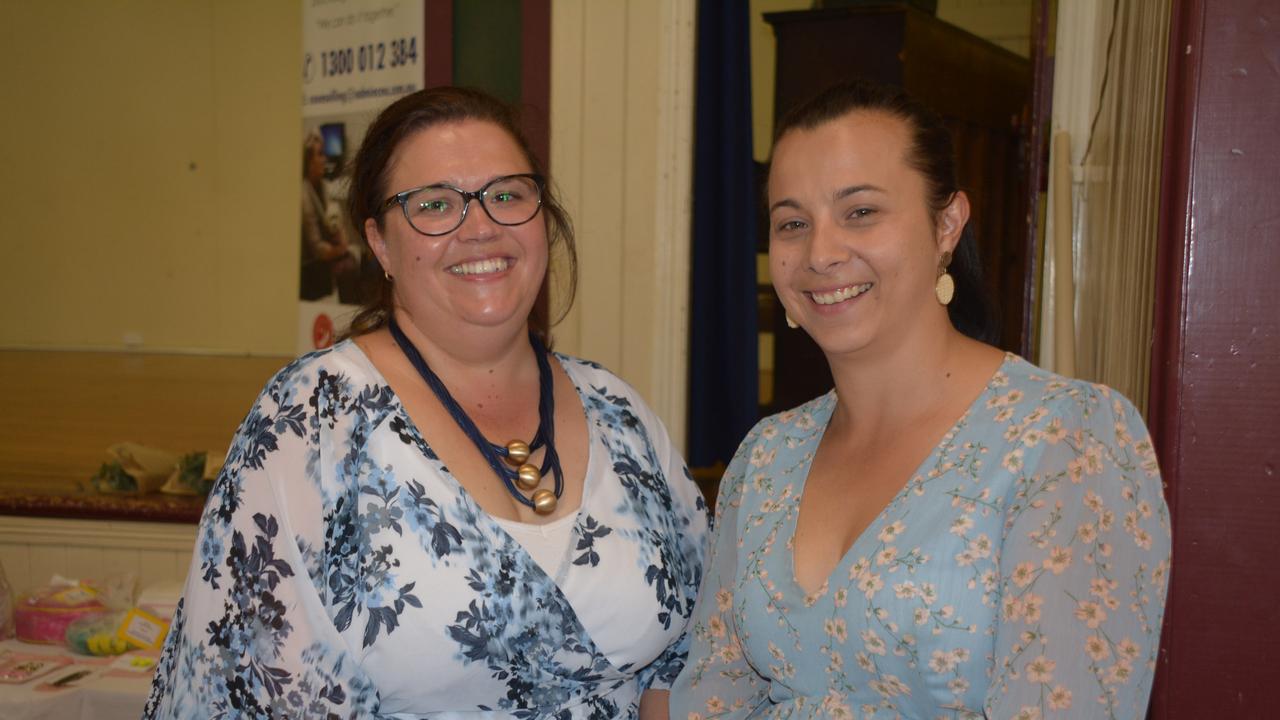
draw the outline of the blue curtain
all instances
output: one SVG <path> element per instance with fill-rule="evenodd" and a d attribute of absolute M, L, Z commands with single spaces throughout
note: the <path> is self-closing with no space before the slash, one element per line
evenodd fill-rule
<path fill-rule="evenodd" d="M 701 0 L 698 7 L 695 145 L 690 357 L 689 464 L 702 467 L 729 460 L 741 439 L 758 418 L 758 360 L 756 280 L 757 205 L 759 201 L 752 152 L 749 26 L 749 4 L 740 0 Z"/>

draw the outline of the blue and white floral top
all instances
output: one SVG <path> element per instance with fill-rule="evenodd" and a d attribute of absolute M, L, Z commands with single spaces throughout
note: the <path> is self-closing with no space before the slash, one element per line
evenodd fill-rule
<path fill-rule="evenodd" d="M 419 718 L 634 718 L 644 689 L 668 687 L 682 667 L 687 648 L 685 632 L 700 581 L 707 528 L 706 506 L 660 423 L 629 386 L 601 367 L 563 356 L 558 359 L 578 390 L 588 421 L 590 452 L 581 508 L 573 521 L 572 541 L 555 567 L 542 567 L 456 482 L 423 438 L 386 382 L 353 342 L 296 359 L 269 382 L 234 439 L 227 461 L 204 509 L 193 566 L 157 671 L 145 718 Z"/>
<path fill-rule="evenodd" d="M 1170 526 L 1154 451 L 1142 420 L 1131 404 L 1110 389 L 1050 374 L 1010 355 L 981 394 L 869 527 L 859 536 L 820 589 L 809 595 L 793 579 L 792 544 L 806 475 L 836 402 L 834 392 L 762 422 L 745 438 L 721 485 L 716 536 L 695 618 L 689 662 L 671 692 L 672 718 L 776 718 L 959 719 L 1142 718 L 1151 688 L 1169 571 Z"/>

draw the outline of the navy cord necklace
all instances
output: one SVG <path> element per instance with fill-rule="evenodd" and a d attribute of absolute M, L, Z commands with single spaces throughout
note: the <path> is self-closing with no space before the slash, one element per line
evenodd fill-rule
<path fill-rule="evenodd" d="M 519 440 L 512 440 L 504 446 L 489 442 L 449 392 L 447 388 L 391 317 L 387 326 L 396 343 L 461 429 L 474 444 L 514 498 L 543 515 L 553 513 L 563 490 L 563 474 L 554 444 L 554 397 L 552 375 L 545 346 L 533 332 L 528 333 L 539 369 L 539 424 L 533 440 L 527 444 Z M 527 462 L 532 453 L 545 446 L 546 450 L 541 468 Z M 554 479 L 554 491 L 537 487 L 550 469 Z M 534 492 L 527 497 L 521 489 Z"/>

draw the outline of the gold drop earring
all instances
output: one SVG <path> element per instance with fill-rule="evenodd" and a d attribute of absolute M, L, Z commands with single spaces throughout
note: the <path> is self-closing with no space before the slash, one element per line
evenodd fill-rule
<path fill-rule="evenodd" d="M 937 279 L 935 285 L 935 294 L 936 298 L 941 305 L 946 306 L 953 300 L 955 292 L 955 283 L 953 278 L 947 270 L 952 260 L 952 254 L 949 250 L 942 254 L 940 259 Z"/>

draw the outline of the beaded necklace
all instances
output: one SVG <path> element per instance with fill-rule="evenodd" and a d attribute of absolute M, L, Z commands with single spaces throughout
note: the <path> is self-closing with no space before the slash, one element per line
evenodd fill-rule
<path fill-rule="evenodd" d="M 406 337 L 393 318 L 389 318 L 388 327 L 394 340 L 454 420 L 476 447 L 515 499 L 542 515 L 553 513 L 563 490 L 563 474 L 554 444 L 554 395 L 551 370 L 545 346 L 533 332 L 528 333 L 539 368 L 539 425 L 531 443 L 513 439 L 504 446 L 488 441 L 453 397 L 416 348 Z M 546 450 L 541 468 L 527 462 L 532 453 L 545 446 Z M 554 479 L 554 491 L 537 487 L 550 469 Z M 521 490 L 533 492 L 528 497 Z"/>

